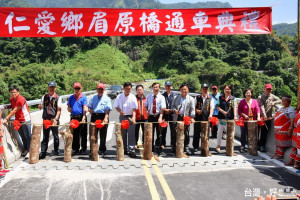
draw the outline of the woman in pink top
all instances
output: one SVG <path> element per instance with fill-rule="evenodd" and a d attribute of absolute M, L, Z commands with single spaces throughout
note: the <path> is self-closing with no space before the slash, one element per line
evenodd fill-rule
<path fill-rule="evenodd" d="M 238 115 L 244 119 L 242 120 L 260 120 L 260 110 L 258 102 L 254 99 L 252 99 L 252 95 L 253 93 L 252 89 L 247 88 L 243 93 L 245 99 L 241 100 L 238 107 Z M 248 127 L 246 122 L 244 125 L 244 127 L 241 127 L 241 151 L 244 151 L 245 149 L 245 145 L 247 144 L 248 136 Z"/>

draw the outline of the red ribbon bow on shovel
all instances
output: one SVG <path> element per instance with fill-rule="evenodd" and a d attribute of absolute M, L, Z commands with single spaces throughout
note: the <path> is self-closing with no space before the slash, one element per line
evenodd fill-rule
<path fill-rule="evenodd" d="M 13 122 L 13 125 L 15 130 L 19 130 L 22 125 L 21 125 L 20 121 L 16 120 Z"/>
<path fill-rule="evenodd" d="M 211 117 L 210 120 L 211 124 L 212 122 L 212 127 L 216 126 L 219 122 L 218 118 L 216 117 Z"/>
<path fill-rule="evenodd" d="M 50 128 L 52 125 L 52 121 L 50 120 L 43 120 L 43 124 L 45 128 L 46 129 Z"/>
<path fill-rule="evenodd" d="M 102 120 L 96 120 L 95 122 L 95 126 L 99 129 L 103 128 L 105 125 L 106 124 L 102 124 Z"/>
<path fill-rule="evenodd" d="M 184 125 L 190 125 L 191 123 L 191 118 L 187 116 L 184 116 L 183 123 L 184 121 Z"/>
<path fill-rule="evenodd" d="M 74 119 L 73 118 L 70 122 L 70 126 L 74 129 L 75 129 L 80 125 L 78 120 Z"/>
<path fill-rule="evenodd" d="M 244 127 L 244 124 L 242 116 L 237 122 L 236 120 L 236 125 L 242 127 Z"/>
<path fill-rule="evenodd" d="M 164 119 L 159 125 L 164 128 L 165 128 L 169 125 L 168 124 Z"/>
<path fill-rule="evenodd" d="M 123 130 L 124 128 L 125 130 L 129 128 L 130 124 L 129 124 L 128 120 L 122 120 L 121 126 Z"/>

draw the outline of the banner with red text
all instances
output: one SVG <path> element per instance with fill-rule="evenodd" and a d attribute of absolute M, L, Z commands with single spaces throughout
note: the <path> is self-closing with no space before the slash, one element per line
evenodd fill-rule
<path fill-rule="evenodd" d="M 242 8 L 185 9 L 115 9 L 93 8 L 18 8 L 0 7 L 0 37 L 64 37 L 87 36 L 135 36 L 158 35 L 211 35 L 234 34 L 270 34 L 272 30 L 272 9 L 268 7 Z"/>

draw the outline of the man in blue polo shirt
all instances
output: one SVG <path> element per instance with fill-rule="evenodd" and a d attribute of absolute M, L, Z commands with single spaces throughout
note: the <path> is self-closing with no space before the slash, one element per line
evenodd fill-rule
<path fill-rule="evenodd" d="M 88 109 L 91 115 L 91 122 L 95 122 L 97 120 L 102 120 L 103 123 L 108 123 L 109 121 L 109 114 L 112 109 L 111 99 L 106 95 L 104 94 L 105 86 L 103 83 L 98 83 L 97 88 L 97 92 L 98 94 L 93 96 L 93 97 L 89 102 L 89 104 Z M 103 157 L 104 157 L 106 149 L 106 143 L 107 129 L 108 125 L 106 124 L 105 126 L 100 129 L 96 129 L 97 134 L 99 130 L 100 134 L 100 139 L 99 154 Z"/>
<path fill-rule="evenodd" d="M 216 86 L 212 86 L 212 94 L 210 95 L 214 100 L 214 106 L 215 108 L 213 113 L 213 117 L 218 117 L 218 114 L 219 112 L 216 106 L 216 105 L 218 102 L 219 98 L 221 94 L 219 93 L 218 92 L 218 87 Z M 212 126 L 211 134 L 212 132 L 211 138 L 217 138 L 217 136 L 218 126 L 214 126 L 213 128 Z"/>
<path fill-rule="evenodd" d="M 81 85 L 79 82 L 75 82 L 73 88 L 74 86 L 74 94 L 70 96 L 67 104 L 68 106 L 68 110 L 71 114 L 71 120 L 73 119 L 77 119 L 78 121 L 83 123 L 86 122 L 86 115 L 88 103 L 87 98 L 81 91 Z M 73 151 L 73 155 L 79 154 L 79 153 L 83 154 L 86 152 L 87 146 L 87 125 L 85 124 L 80 124 L 77 128 L 73 130 L 73 142 L 72 147 Z M 80 139 L 81 141 L 81 150 L 80 147 Z"/>

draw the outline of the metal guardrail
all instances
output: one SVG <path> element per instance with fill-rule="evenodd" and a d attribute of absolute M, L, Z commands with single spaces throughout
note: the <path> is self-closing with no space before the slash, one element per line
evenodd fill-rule
<path fill-rule="evenodd" d="M 40 104 L 41 100 L 42 99 L 39 99 L 35 100 L 31 100 L 27 101 L 28 106 L 31 106 Z M 60 96 L 61 97 L 63 102 L 64 102 L 73 94 L 69 94 Z M 96 90 L 91 91 L 83 92 L 83 94 L 85 94 L 87 96 L 93 94 L 97 93 L 96 92 Z M 0 105 L 0 110 L 5 110 L 6 108 L 4 107 L 10 106 L 10 104 L 6 104 L 4 105 Z"/>

